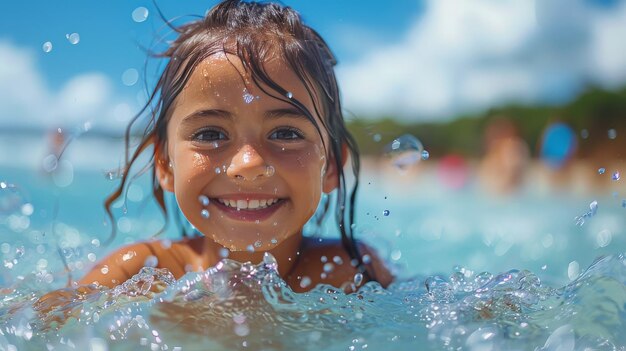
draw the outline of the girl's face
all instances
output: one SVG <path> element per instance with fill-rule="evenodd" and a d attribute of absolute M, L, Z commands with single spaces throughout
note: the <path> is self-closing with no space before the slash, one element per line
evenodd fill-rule
<path fill-rule="evenodd" d="M 338 185 L 337 173 L 333 162 L 329 162 L 321 140 L 328 137 L 325 131 L 321 137 L 315 127 L 304 115 L 291 105 L 267 95 L 248 78 L 238 57 L 230 54 L 216 54 L 201 62 L 194 70 L 186 85 L 173 104 L 167 130 L 167 155 L 156 156 L 170 162 L 157 162 L 157 174 L 163 189 L 174 192 L 179 206 L 186 217 L 201 233 L 233 251 L 251 250 L 262 251 L 271 249 L 292 235 L 300 235 L 303 226 L 316 211 L 322 191 L 330 192 Z M 314 113 L 313 101 L 296 75 L 280 59 L 266 63 L 266 70 L 270 77 Z M 314 116 L 320 126 L 320 116 Z"/>

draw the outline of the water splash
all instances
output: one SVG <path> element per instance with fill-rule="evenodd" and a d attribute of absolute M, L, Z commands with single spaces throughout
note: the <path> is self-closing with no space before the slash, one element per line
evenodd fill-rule
<path fill-rule="evenodd" d="M 76 349 L 88 349 L 94 341 L 113 349 L 132 349 L 142 345 L 158 350 L 202 347 L 214 350 L 242 349 L 244 341 L 247 349 L 277 349 L 326 350 L 369 349 L 420 350 L 497 350 L 520 349 L 551 350 L 564 346 L 568 350 L 615 350 L 626 345 L 626 336 L 622 333 L 623 307 L 626 303 L 626 261 L 623 255 L 608 256 L 598 260 L 569 284 L 561 288 L 546 287 L 536 275 L 528 271 L 513 270 L 495 275 L 487 272 L 477 274 L 462 267 L 456 267 L 449 276 L 418 277 L 397 282 L 385 290 L 376 283 L 366 283 L 356 293 L 347 294 L 329 285 L 319 285 L 303 295 L 294 293 L 278 275 L 276 259 L 266 254 L 261 264 L 240 263 L 226 259 L 204 272 L 187 274 L 176 282 L 167 270 L 146 268 L 123 284 L 113 289 L 92 286 L 61 290 L 56 298 L 38 296 L 43 284 L 29 277 L 5 293 L 0 302 L 0 340 L 17 348 L 54 347 L 65 350 L 70 341 Z M 311 284 L 310 278 L 302 277 L 299 284 L 305 288 Z M 358 286 L 362 283 L 363 276 L 357 273 L 353 282 Z"/>
<path fill-rule="evenodd" d="M 598 205 L 597 201 L 593 200 L 590 204 L 589 206 L 590 210 L 581 215 L 574 218 L 575 222 L 576 225 L 581 226 L 586 222 L 586 220 L 592 217 L 597 213 Z"/>

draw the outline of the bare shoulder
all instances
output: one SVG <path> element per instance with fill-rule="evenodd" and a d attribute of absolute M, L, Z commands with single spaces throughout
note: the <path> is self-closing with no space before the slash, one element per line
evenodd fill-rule
<path fill-rule="evenodd" d="M 294 269 L 289 278 L 290 284 L 294 290 L 299 292 L 307 290 L 320 283 L 329 284 L 339 288 L 353 282 L 355 274 L 359 272 L 353 263 L 351 258 L 344 248 L 340 240 L 332 239 L 305 238 L 303 249 L 297 265 Z M 369 270 L 373 272 L 376 279 L 381 285 L 385 287 L 391 283 L 393 277 L 376 251 L 367 245 L 359 242 L 358 247 L 366 261 L 369 262 L 368 266 Z M 302 279 L 306 277 L 310 280 L 310 284 L 302 284 Z"/>
<path fill-rule="evenodd" d="M 155 240 L 131 244 L 122 247 L 100 261 L 78 283 L 82 285 L 96 283 L 110 287 L 118 285 L 139 272 L 141 268 L 147 265 L 159 268 L 166 268 L 177 278 L 185 274 L 187 270 L 198 268 L 202 263 L 196 249 L 200 245 L 195 238 L 176 241 L 164 240 Z"/>

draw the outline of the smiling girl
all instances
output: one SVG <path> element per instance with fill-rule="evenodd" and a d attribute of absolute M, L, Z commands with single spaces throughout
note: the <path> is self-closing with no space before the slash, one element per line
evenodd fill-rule
<path fill-rule="evenodd" d="M 294 291 L 305 291 L 322 282 L 351 291 L 355 274 L 362 273 L 366 280 L 376 280 L 386 287 L 393 278 L 369 246 L 356 242 L 353 236 L 354 202 L 358 183 L 359 157 L 355 142 L 345 126 L 333 66 L 337 63 L 324 40 L 311 28 L 303 24 L 297 12 L 277 4 L 227 0 L 217 5 L 201 19 L 176 28 L 179 36 L 162 55 L 169 60 L 146 106 L 150 111 L 147 130 L 124 169 L 130 169 L 142 152 L 152 152 L 153 194 L 165 212 L 164 191 L 173 193 L 181 212 L 200 235 L 184 238 L 177 242 L 153 241 L 126 246 L 106 258 L 81 280 L 80 284 L 96 283 L 112 287 L 127 280 L 149 262 L 154 266 L 168 269 L 177 279 L 189 271 L 201 271 L 215 265 L 228 253 L 228 258 L 243 262 L 260 262 L 265 252 L 271 253 L 277 261 L 279 273 Z M 321 241 L 303 236 L 302 229 L 315 213 L 323 193 L 336 192 L 336 217 L 340 239 Z M 349 154 L 356 184 L 348 192 L 343 169 Z M 110 205 L 121 196 L 129 175 L 125 174 L 118 189 L 105 203 L 110 215 Z M 335 259 L 333 271 L 324 270 L 325 258 Z M 325 216 L 329 206 L 325 202 L 320 216 Z"/>

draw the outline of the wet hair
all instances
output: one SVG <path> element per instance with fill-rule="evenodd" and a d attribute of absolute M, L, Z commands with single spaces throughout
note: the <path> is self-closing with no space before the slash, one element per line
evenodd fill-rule
<path fill-rule="evenodd" d="M 152 146 L 155 152 L 144 169 L 152 172 L 152 193 L 167 218 L 167 212 L 164 194 L 156 175 L 155 162 L 169 162 L 153 157 L 156 153 L 164 156 L 167 142 L 167 127 L 171 106 L 186 84 L 196 66 L 211 55 L 222 53 L 237 55 L 255 85 L 268 95 L 292 105 L 307 117 L 321 135 L 322 127 L 329 135 L 329 145 L 323 144 L 329 155 L 328 162 L 334 162 L 338 172 L 339 184 L 336 196 L 335 216 L 339 227 L 343 247 L 367 279 L 375 279 L 373 273 L 366 268 L 354 237 L 354 208 L 360 165 L 359 153 L 355 140 L 345 126 L 334 69 L 337 62 L 327 44 L 316 31 L 304 24 L 299 14 L 289 7 L 274 3 L 264 3 L 235 0 L 226 0 L 216 5 L 201 18 L 177 27 L 167 22 L 178 35 L 165 51 L 154 56 L 169 59 L 145 106 L 127 127 L 125 170 L 119 186 L 105 201 L 105 209 L 112 220 L 111 204 L 122 196 L 128 177 L 128 171 L 146 149 Z M 315 112 L 321 119 L 321 125 L 304 105 L 270 77 L 265 70 L 263 62 L 278 55 L 298 77 L 313 100 Z M 349 150 L 352 171 L 355 177 L 353 187 L 348 191 L 343 166 L 344 162 L 343 145 Z M 131 153 L 130 144 L 133 127 L 146 122 L 139 145 Z M 316 215 L 318 226 L 329 211 L 329 199 L 323 196 L 321 210 Z M 140 120 L 144 113 L 148 120 Z"/>

